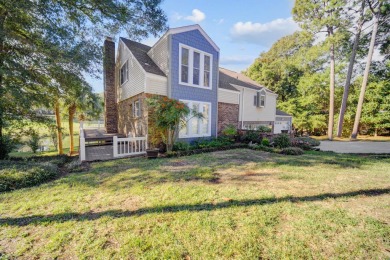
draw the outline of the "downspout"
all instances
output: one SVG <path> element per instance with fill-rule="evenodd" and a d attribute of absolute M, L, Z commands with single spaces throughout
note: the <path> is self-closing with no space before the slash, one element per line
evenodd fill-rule
<path fill-rule="evenodd" d="M 243 121 L 244 109 L 244 102 L 243 104 L 244 100 L 243 102 L 244 98 L 244 94 L 245 88 L 242 88 L 242 92 L 241 103 L 242 110 L 241 111 L 241 129 L 243 129 L 243 125 L 244 119 Z"/>
<path fill-rule="evenodd" d="M 169 63 L 168 70 L 168 75 L 167 84 L 168 84 L 167 88 L 167 94 L 170 99 L 172 96 L 172 88 L 171 84 L 172 72 L 172 60 L 170 56 L 172 55 L 172 39 L 171 41 L 172 35 L 168 35 L 168 54 L 169 52 L 168 59 L 168 65 Z"/>
<path fill-rule="evenodd" d="M 219 121 L 218 117 L 219 113 L 218 109 L 219 105 L 218 95 L 219 85 L 219 54 L 218 52 L 217 72 L 217 76 L 216 93 L 217 98 L 216 101 L 217 99 L 216 110 L 216 120 L 215 118 L 216 122 L 215 124 L 216 126 L 216 137 L 218 137 L 218 121 Z"/>

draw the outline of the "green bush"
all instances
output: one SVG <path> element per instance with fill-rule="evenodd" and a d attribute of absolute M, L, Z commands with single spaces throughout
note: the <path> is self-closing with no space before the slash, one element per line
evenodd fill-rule
<path fill-rule="evenodd" d="M 241 142 L 246 143 L 251 143 L 249 142 L 256 143 L 261 143 L 262 139 L 259 132 L 257 131 L 252 130 L 248 130 L 244 132 L 244 133 L 241 137 Z"/>
<path fill-rule="evenodd" d="M 175 142 L 173 146 L 173 151 L 185 151 L 190 150 L 191 146 L 189 143 L 185 142 Z"/>
<path fill-rule="evenodd" d="M 269 139 L 265 138 L 263 138 L 261 142 L 261 145 L 266 146 L 266 147 L 270 146 L 270 142 Z"/>
<path fill-rule="evenodd" d="M 295 147 L 298 147 L 304 150 L 311 150 L 312 148 L 320 145 L 320 143 L 318 140 L 308 137 L 297 137 L 292 139 L 291 145 Z"/>
<path fill-rule="evenodd" d="M 264 151 L 266 152 L 275 153 L 276 151 L 275 149 L 267 146 L 261 145 L 255 145 L 257 146 L 252 146 L 251 149 L 256 150 Z"/>
<path fill-rule="evenodd" d="M 167 152 L 167 154 L 166 154 L 168 158 L 186 156 L 198 154 L 207 153 L 211 152 L 228 150 L 242 148 L 248 148 L 248 145 L 246 144 L 239 144 L 235 143 L 237 144 L 229 144 L 224 146 L 216 147 L 207 147 L 189 150 L 187 151 L 177 151 Z"/>
<path fill-rule="evenodd" d="M 230 124 L 231 125 L 227 125 L 222 131 L 222 135 L 232 138 L 234 138 L 237 134 L 237 129 L 234 125 Z"/>
<path fill-rule="evenodd" d="M 273 139 L 273 144 L 274 146 L 282 149 L 283 148 L 290 147 L 291 145 L 290 137 L 288 135 L 284 134 L 281 134 L 277 136 Z"/>
<path fill-rule="evenodd" d="M 297 147 L 286 147 L 288 148 L 283 148 L 281 152 L 281 154 L 290 155 L 302 155 L 304 152 L 301 148 Z"/>
<path fill-rule="evenodd" d="M 51 163 L 41 163 L 25 161 L 26 162 L 18 161 L 20 162 L 10 161 L 0 161 L 0 192 L 9 191 L 21 188 L 28 187 L 40 184 L 49 180 L 53 179 L 57 176 L 58 170 L 57 166 Z"/>
<path fill-rule="evenodd" d="M 261 125 L 257 128 L 257 132 L 258 131 L 262 133 L 270 133 L 272 129 L 266 126 L 262 125 Z"/>
<path fill-rule="evenodd" d="M 192 147 L 194 149 L 200 149 L 214 147 L 220 147 L 229 145 L 233 143 L 233 142 L 230 138 L 222 136 L 217 138 L 203 139 L 195 141 Z"/>
<path fill-rule="evenodd" d="M 4 136 L 0 136 L 0 160 L 2 160 L 8 158 L 8 154 L 13 150 L 15 146 L 15 142 L 11 139 L 11 137 L 7 135 L 2 135 Z"/>

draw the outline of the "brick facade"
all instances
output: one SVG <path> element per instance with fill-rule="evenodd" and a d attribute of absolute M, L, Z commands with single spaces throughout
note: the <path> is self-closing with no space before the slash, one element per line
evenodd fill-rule
<path fill-rule="evenodd" d="M 239 105 L 237 104 L 230 104 L 226 103 L 218 102 L 218 133 L 219 133 L 228 125 L 233 125 L 237 127 L 238 127 L 239 113 Z"/>
<path fill-rule="evenodd" d="M 115 44 L 111 38 L 107 38 L 104 43 L 104 85 L 105 119 L 105 126 L 107 133 L 118 133 L 118 110 L 116 100 L 115 77 Z"/>

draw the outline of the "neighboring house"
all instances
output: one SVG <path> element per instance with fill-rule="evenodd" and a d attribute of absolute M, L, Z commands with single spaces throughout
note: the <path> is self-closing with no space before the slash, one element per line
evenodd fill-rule
<path fill-rule="evenodd" d="M 148 132 L 149 125 L 145 99 L 153 95 L 167 96 L 182 101 L 191 108 L 203 114 L 203 119 L 192 118 L 180 131 L 178 139 L 185 141 L 191 141 L 201 137 L 215 137 L 227 125 L 232 124 L 239 128 L 248 129 L 264 125 L 273 129 L 274 133 L 279 133 L 283 130 L 291 131 L 291 116 L 281 111 L 276 110 L 276 94 L 243 75 L 223 68 L 219 68 L 219 48 L 198 24 L 168 30 L 153 47 L 129 40 L 124 38 L 120 38 L 116 56 L 115 52 L 115 44 L 110 37 L 106 39 L 104 45 L 105 58 L 104 67 L 105 103 L 106 129 L 107 133 L 118 133 L 131 136 L 145 136 Z"/>

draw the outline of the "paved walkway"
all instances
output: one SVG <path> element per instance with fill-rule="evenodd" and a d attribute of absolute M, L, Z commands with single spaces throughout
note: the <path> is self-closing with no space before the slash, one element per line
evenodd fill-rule
<path fill-rule="evenodd" d="M 381 142 L 359 141 L 350 142 L 338 141 L 321 141 L 319 148 L 323 151 L 332 151 L 338 153 L 379 153 L 377 154 L 390 153 L 390 142 Z"/>

